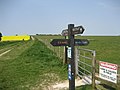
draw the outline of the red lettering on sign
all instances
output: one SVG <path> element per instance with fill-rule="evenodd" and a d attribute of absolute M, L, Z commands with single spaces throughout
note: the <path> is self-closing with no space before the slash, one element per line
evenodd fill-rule
<path fill-rule="evenodd" d="M 117 70 L 118 66 L 115 64 L 108 63 L 106 62 L 101 62 L 100 60 L 100 66 L 111 69 L 116 70 Z"/>

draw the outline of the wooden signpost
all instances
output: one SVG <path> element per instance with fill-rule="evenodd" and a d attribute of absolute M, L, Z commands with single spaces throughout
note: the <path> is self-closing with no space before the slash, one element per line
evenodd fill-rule
<path fill-rule="evenodd" d="M 57 46 L 68 46 L 67 54 L 68 60 L 69 58 L 68 68 L 68 72 L 69 86 L 69 90 L 75 90 L 75 55 L 74 57 L 75 53 L 74 50 L 75 52 L 75 46 L 82 46 L 90 44 L 88 43 L 90 42 L 86 39 L 74 39 L 74 35 L 77 34 L 82 34 L 84 32 L 84 28 L 81 26 L 74 27 L 74 24 L 69 24 L 68 27 L 68 29 L 63 30 L 62 33 L 63 36 L 68 36 L 68 39 L 53 39 L 50 43 L 52 44 L 50 45 Z"/>

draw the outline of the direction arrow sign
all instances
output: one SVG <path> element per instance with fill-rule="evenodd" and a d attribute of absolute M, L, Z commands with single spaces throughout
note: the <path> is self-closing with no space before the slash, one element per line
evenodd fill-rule
<path fill-rule="evenodd" d="M 63 35 L 61 36 L 68 36 L 68 29 L 64 29 L 66 30 L 63 30 L 61 34 Z"/>
<path fill-rule="evenodd" d="M 74 27 L 72 30 L 72 35 L 78 34 L 82 34 L 83 33 L 85 29 L 81 26 L 76 26 L 78 27 Z M 68 36 L 68 29 L 64 29 L 66 30 L 63 30 L 61 34 L 63 35 L 61 36 Z"/>
<path fill-rule="evenodd" d="M 75 39 L 75 46 L 84 46 L 89 44 L 89 41 L 86 39 Z"/>
<path fill-rule="evenodd" d="M 69 44 L 69 40 L 67 39 L 53 39 L 50 43 L 51 45 L 56 46 L 68 46 Z M 89 44 L 89 41 L 86 39 L 75 39 L 75 43 L 74 41 L 75 46 L 84 46 Z"/>
<path fill-rule="evenodd" d="M 50 43 L 51 45 L 56 46 L 68 46 L 69 44 L 68 39 L 53 39 Z"/>
<path fill-rule="evenodd" d="M 82 34 L 84 32 L 84 28 L 81 26 L 77 26 L 79 27 L 75 27 L 72 29 L 72 33 L 73 35 L 78 34 Z"/>

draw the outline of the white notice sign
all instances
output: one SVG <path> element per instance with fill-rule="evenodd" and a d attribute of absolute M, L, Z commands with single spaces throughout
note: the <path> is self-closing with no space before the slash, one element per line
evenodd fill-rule
<path fill-rule="evenodd" d="M 118 66 L 115 64 L 113 64 L 105 62 L 100 61 L 99 64 L 99 77 L 102 79 L 115 83 L 117 83 L 117 72 Z"/>
<path fill-rule="evenodd" d="M 68 47 L 67 51 L 68 57 L 69 58 L 71 58 L 71 47 Z"/>

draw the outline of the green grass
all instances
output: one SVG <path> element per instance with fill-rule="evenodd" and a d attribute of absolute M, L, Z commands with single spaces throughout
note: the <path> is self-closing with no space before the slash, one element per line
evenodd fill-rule
<path fill-rule="evenodd" d="M 56 57 L 57 56 L 63 60 L 64 63 L 64 47 L 59 47 L 61 46 L 55 47 L 54 47 L 49 43 L 54 39 L 64 38 L 65 37 L 57 36 L 48 36 L 50 35 L 45 36 L 41 36 L 37 35 L 38 36 L 33 36 L 36 38 L 41 41 L 50 49 L 55 53 L 56 53 Z"/>
<path fill-rule="evenodd" d="M 3 41 L 5 42 L 0 42 L 0 54 L 6 51 L 17 47 L 23 44 L 23 41 Z"/>
<path fill-rule="evenodd" d="M 33 41 L 29 41 L 13 42 L 0 42 L 0 49 L 8 49 L 11 47 L 13 47 L 11 51 L 8 53 L 0 57 L 0 90 L 25 90 L 36 89 L 36 88 L 41 90 L 41 88 L 45 87 L 50 84 L 53 83 L 63 80 L 67 79 L 67 66 L 63 66 L 62 61 L 56 56 L 55 56 L 54 52 L 47 48 L 47 44 L 49 46 L 54 49 L 55 52 L 58 53 L 59 48 L 60 48 L 60 53 L 64 54 L 63 51 L 63 47 L 53 47 L 50 46 L 50 43 L 51 39 L 61 38 L 65 38 L 62 36 L 35 36 L 39 39 L 41 39 L 45 42 L 43 43 L 41 43 L 41 42 L 37 40 Z M 75 38 L 85 38 L 90 40 L 90 44 L 87 46 L 82 46 L 78 48 L 85 48 L 95 50 L 97 54 L 96 59 L 99 60 L 120 64 L 120 55 L 119 57 L 120 49 L 120 37 L 118 36 L 84 36 Z M 77 87 L 76 90 L 92 90 L 90 85 L 87 86 L 85 86 Z M 44 43 L 46 42 L 46 45 Z"/>
<path fill-rule="evenodd" d="M 74 38 L 81 39 L 88 39 L 90 42 L 90 44 L 86 46 L 79 46 L 76 48 L 84 48 L 94 50 L 96 51 L 96 60 L 110 62 L 108 63 L 112 63 L 120 65 L 120 59 L 119 61 L 120 57 L 120 54 L 119 56 L 120 52 L 120 36 L 78 36 Z M 36 37 L 41 39 L 45 42 L 47 42 L 46 46 L 47 44 L 48 46 L 51 44 L 49 44 L 51 40 L 51 39 L 64 38 L 63 36 L 36 36 Z M 80 87 L 76 90 L 92 90 L 88 88 L 91 88 L 91 86 L 83 86 L 81 87 Z M 56 47 L 52 47 L 55 52 L 58 53 L 58 49 L 59 51 L 58 47 L 54 48 Z M 87 69 L 91 71 L 92 70 L 88 67 L 86 67 Z M 91 63 L 93 62 L 87 61 L 85 62 L 90 63 Z M 120 73 L 120 69 L 119 68 L 118 73 Z M 61 51 L 65 50 L 63 49 L 63 47 Z M 98 64 L 95 65 L 98 67 Z M 57 50 L 54 50 L 55 49 Z M 85 89 L 86 88 L 88 89 Z"/>
<path fill-rule="evenodd" d="M 85 48 L 93 50 L 97 51 L 96 52 L 96 58 L 97 60 L 106 61 L 111 63 L 120 64 L 120 59 L 119 61 L 120 57 L 120 54 L 119 56 L 120 50 L 120 36 L 78 36 L 74 38 L 81 39 L 88 39 L 90 42 L 90 44 L 86 46 L 80 46 L 77 48 Z M 47 45 L 51 45 L 49 44 L 52 39 L 65 38 L 62 36 L 36 36 L 36 37 L 41 39 L 45 42 L 47 42 Z M 58 51 L 58 47 L 55 48 L 54 46 L 53 48 L 57 49 L 56 50 L 56 54 Z M 65 49 L 61 48 L 61 52 L 62 51 Z"/>
<path fill-rule="evenodd" d="M 18 43 L 19 42 L 21 41 L 3 41 L 5 42 L 0 42 L 0 49 L 3 48 L 4 48 L 8 46 L 12 46 Z"/>
<path fill-rule="evenodd" d="M 87 46 L 82 46 L 82 48 L 86 48 L 91 49 L 96 51 L 96 59 L 99 60 L 106 61 L 111 63 L 120 64 L 120 59 L 119 61 L 120 57 L 120 54 L 119 56 L 120 50 L 120 36 L 91 36 L 85 37 L 86 36 L 80 38 L 84 38 L 90 39 L 90 44 Z M 77 37 L 79 38 L 81 37 Z"/>
<path fill-rule="evenodd" d="M 8 50 L 12 50 L 10 52 L 0 57 L 0 60 L 3 61 L 4 60 L 17 58 L 20 54 L 30 47 L 33 43 L 34 42 L 28 41 L 19 41 L 21 42 L 14 41 L 16 42 L 12 42 L 12 44 L 7 44 L 9 45 L 2 46 L 2 49 L 0 49 L 0 54 Z"/>
<path fill-rule="evenodd" d="M 93 90 L 91 85 L 82 85 L 84 86 L 76 87 L 76 89 L 74 90 Z"/>
<path fill-rule="evenodd" d="M 63 66 L 61 61 L 55 56 L 54 55 L 52 51 L 47 48 L 44 44 L 36 40 L 37 41 L 29 41 L 25 43 L 23 41 L 23 45 L 22 49 L 21 46 L 18 46 L 13 52 L 17 53 L 21 52 L 22 53 L 18 55 L 14 55 L 18 57 L 6 59 L 4 57 L 4 60 L 0 58 L 0 90 L 28 90 L 34 88 L 34 89 L 39 87 L 40 89 L 44 86 L 46 86 L 50 84 L 50 83 L 54 83 L 56 81 L 63 80 L 67 78 L 67 70 L 65 66 Z M 28 46 L 27 47 L 27 48 L 24 47 Z M 25 50 L 22 50 L 23 49 Z"/>

